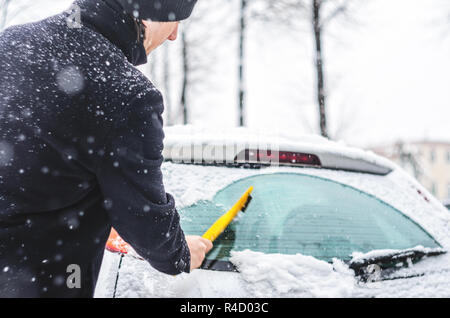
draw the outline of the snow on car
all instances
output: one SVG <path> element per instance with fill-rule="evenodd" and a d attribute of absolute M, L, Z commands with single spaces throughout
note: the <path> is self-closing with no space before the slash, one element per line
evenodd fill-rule
<path fill-rule="evenodd" d="M 393 163 L 372 153 L 314 136 L 273 136 L 240 128 L 214 133 L 190 126 L 166 128 L 165 162 L 162 167 L 166 191 L 174 195 L 185 234 L 200 235 L 242 195 L 248 187 L 253 186 L 252 201 L 248 206 L 216 241 L 201 268 L 190 273 L 172 276 L 157 272 L 146 262 L 132 254 L 123 256 L 106 251 L 96 291 L 96 297 L 450 297 L 450 257 L 446 252 L 450 246 L 450 214 L 430 193 Z"/>
<path fill-rule="evenodd" d="M 448 209 L 450 210 L 450 199 L 447 199 L 447 200 L 443 202 L 444 206 Z"/>

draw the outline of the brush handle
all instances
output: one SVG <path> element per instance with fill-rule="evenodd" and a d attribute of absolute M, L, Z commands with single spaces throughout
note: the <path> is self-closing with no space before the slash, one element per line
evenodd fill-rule
<path fill-rule="evenodd" d="M 250 195 L 253 190 L 253 187 L 250 187 L 244 194 L 235 204 L 230 210 L 223 215 L 204 233 L 202 237 L 211 241 L 212 242 L 222 233 L 237 215 L 246 205 L 249 199 Z"/>

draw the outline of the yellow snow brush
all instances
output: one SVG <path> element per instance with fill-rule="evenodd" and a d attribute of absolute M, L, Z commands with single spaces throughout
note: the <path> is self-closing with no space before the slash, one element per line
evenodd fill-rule
<path fill-rule="evenodd" d="M 252 193 L 254 187 L 250 187 L 244 194 L 235 204 L 232 208 L 218 219 L 202 236 L 202 237 L 211 241 L 212 242 L 224 231 L 237 215 L 241 211 L 245 212 L 246 209 L 250 202 L 252 198 L 250 194 Z"/>

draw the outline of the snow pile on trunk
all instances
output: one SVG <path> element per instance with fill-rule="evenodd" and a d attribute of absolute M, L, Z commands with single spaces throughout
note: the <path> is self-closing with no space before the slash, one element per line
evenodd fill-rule
<path fill-rule="evenodd" d="M 340 261 L 335 259 L 333 265 L 310 256 L 306 256 L 299 254 L 293 255 L 267 254 L 246 250 L 241 252 L 232 252 L 231 260 L 238 268 L 241 273 L 241 277 L 247 282 L 246 286 L 251 295 L 257 297 L 352 297 L 356 282 L 353 272 L 344 264 Z"/>
<path fill-rule="evenodd" d="M 106 251 L 105 256 L 116 260 L 105 263 L 112 265 L 110 270 L 102 269 L 105 277 L 101 278 L 97 287 L 96 297 L 138 298 L 169 297 L 173 298 L 234 297 L 246 298 L 267 297 L 352 297 L 357 286 L 353 271 L 340 261 L 336 260 L 331 264 L 317 259 L 311 256 L 296 255 L 266 254 L 247 250 L 233 253 L 231 261 L 237 266 L 240 272 L 226 272 L 203 270 L 195 270 L 189 274 L 182 274 L 174 276 L 161 273 L 154 269 L 146 262 L 126 255 L 122 261 L 116 286 L 114 286 L 118 264 L 120 256 Z"/>
<path fill-rule="evenodd" d="M 176 276 L 164 274 L 151 267 L 149 263 L 129 256 L 125 256 L 122 262 L 116 287 L 112 289 L 105 285 L 97 286 L 99 298 L 111 293 L 118 298 L 176 298 L 231 297 L 247 297 L 242 281 L 237 273 L 201 270 L 195 270 L 188 274 L 184 273 Z M 105 272 L 103 273 L 109 276 L 109 280 L 115 281 L 115 277 Z M 114 257 L 111 252 L 107 257 Z M 108 279 L 103 279 L 102 282 L 106 281 Z"/>
<path fill-rule="evenodd" d="M 399 268 L 388 280 L 369 283 L 359 282 L 347 265 L 337 260 L 330 264 L 308 256 L 300 255 L 265 254 L 248 251 L 233 252 L 232 260 L 241 273 L 200 270 L 195 270 L 190 274 L 183 274 L 175 276 L 163 274 L 152 268 L 147 262 L 128 256 L 123 258 L 118 281 L 115 287 L 120 256 L 106 251 L 102 269 L 96 292 L 96 297 L 175 297 L 190 298 L 213 297 L 227 298 L 284 297 L 444 297 L 450 297 L 450 253 L 426 258 L 418 263 L 405 268 Z M 365 256 L 384 255 L 382 251 L 376 251 L 365 254 Z"/>

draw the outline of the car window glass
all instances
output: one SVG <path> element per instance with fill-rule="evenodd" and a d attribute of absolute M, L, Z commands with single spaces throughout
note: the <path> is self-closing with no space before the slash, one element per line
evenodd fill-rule
<path fill-rule="evenodd" d="M 182 227 L 186 234 L 201 235 L 224 213 L 230 208 L 250 186 L 254 186 L 253 199 L 245 213 L 241 214 L 215 242 L 213 251 L 206 257 L 210 260 L 228 261 L 232 250 L 240 251 L 247 249 L 267 253 L 300 254 L 309 255 L 327 261 L 337 258 L 345 260 L 350 258 L 352 252 L 367 252 L 378 249 L 406 249 L 421 245 L 425 247 L 439 247 L 436 241 L 416 223 L 388 204 L 370 195 L 348 186 L 326 179 L 307 175 L 291 173 L 276 173 L 249 177 L 236 182 L 219 191 L 212 201 L 202 201 L 180 210 Z"/>

